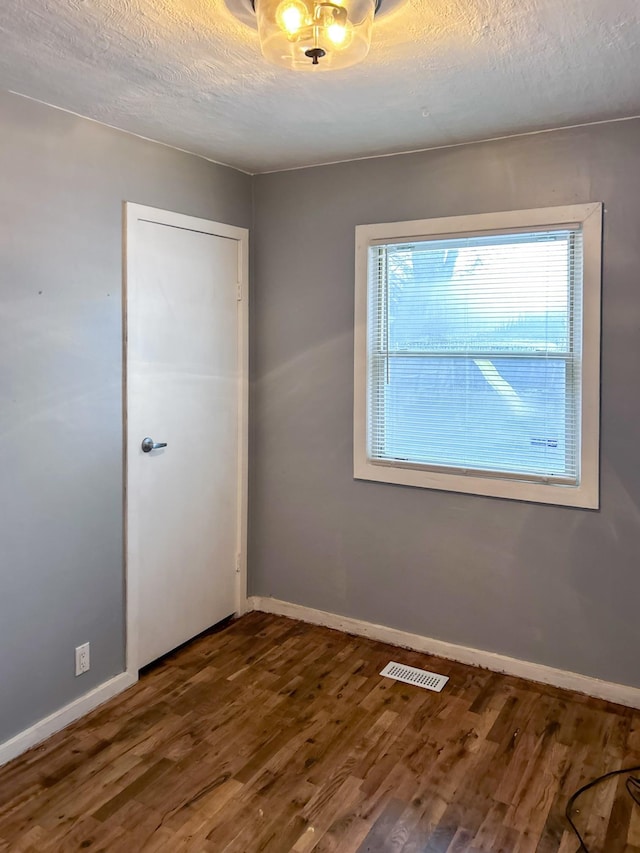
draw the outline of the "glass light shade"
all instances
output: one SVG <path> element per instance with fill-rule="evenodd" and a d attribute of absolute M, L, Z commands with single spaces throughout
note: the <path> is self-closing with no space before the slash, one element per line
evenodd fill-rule
<path fill-rule="evenodd" d="M 333 70 L 347 67 L 363 60 L 369 51 L 372 27 L 376 8 L 376 0 L 335 0 L 320 2 L 316 0 L 254 0 L 261 48 L 264 57 L 271 63 L 289 68 L 313 71 Z"/>

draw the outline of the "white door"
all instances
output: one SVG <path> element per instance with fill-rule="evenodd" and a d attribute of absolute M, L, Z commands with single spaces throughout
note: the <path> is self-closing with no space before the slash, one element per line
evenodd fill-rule
<path fill-rule="evenodd" d="M 247 231 L 131 204 L 127 206 L 127 545 L 129 669 L 142 667 L 240 609 L 238 576 L 243 540 L 244 403 L 243 322 L 242 284 Z"/>

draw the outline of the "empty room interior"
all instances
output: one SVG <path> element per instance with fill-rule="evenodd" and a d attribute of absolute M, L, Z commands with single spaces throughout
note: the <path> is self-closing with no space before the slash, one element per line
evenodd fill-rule
<path fill-rule="evenodd" d="M 172 853 L 640 853 L 640 23 L 635 0 L 1 0 L 0 34 L 0 851 L 158 851 Z"/>

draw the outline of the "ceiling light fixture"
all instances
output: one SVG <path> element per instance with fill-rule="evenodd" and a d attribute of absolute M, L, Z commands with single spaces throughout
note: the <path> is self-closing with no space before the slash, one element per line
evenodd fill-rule
<path fill-rule="evenodd" d="M 374 17 L 380 8 L 383 0 L 334 0 L 328 3 L 321 0 L 250 0 L 256 15 L 261 49 L 264 56 L 271 63 L 293 69 L 329 70 L 344 68 L 362 61 L 369 52 Z"/>

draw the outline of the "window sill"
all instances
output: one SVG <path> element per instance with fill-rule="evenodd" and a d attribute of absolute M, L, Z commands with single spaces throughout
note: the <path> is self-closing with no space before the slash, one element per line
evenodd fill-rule
<path fill-rule="evenodd" d="M 538 483 L 514 479 L 448 473 L 384 464 L 376 464 L 367 459 L 354 460 L 354 479 L 468 494 L 587 509 L 599 509 L 599 494 L 597 482 L 592 484 L 584 481 L 578 486 L 571 486 L 556 484 Z"/>

